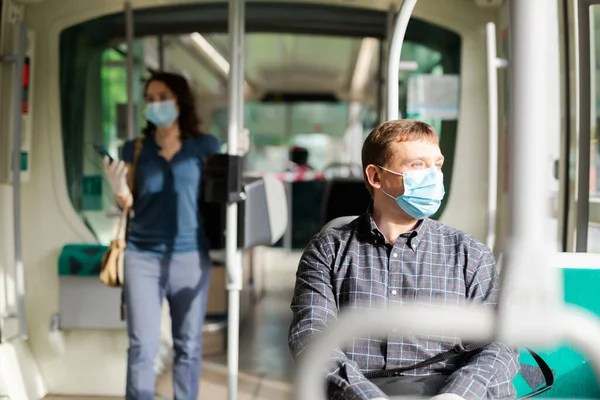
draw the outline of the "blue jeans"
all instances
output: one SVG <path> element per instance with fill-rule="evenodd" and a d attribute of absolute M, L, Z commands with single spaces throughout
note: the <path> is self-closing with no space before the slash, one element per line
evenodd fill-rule
<path fill-rule="evenodd" d="M 129 345 L 128 354 L 126 400 L 153 400 L 155 391 L 154 361 L 158 351 L 160 336 L 162 301 L 166 297 L 169 303 L 172 325 L 173 344 L 175 355 L 173 371 L 174 400 L 197 400 L 202 354 L 202 327 L 206 310 L 206 303 L 210 280 L 211 264 L 207 254 L 196 252 L 174 254 L 166 258 L 147 253 L 130 250 L 125 250 L 125 283 L 124 288 Z"/>

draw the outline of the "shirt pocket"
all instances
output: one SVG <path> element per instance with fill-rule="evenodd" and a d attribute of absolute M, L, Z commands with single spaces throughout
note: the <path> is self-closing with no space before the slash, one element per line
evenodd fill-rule
<path fill-rule="evenodd" d="M 451 306 L 460 304 L 466 299 L 466 289 L 464 275 L 462 267 L 453 263 L 443 262 L 432 262 L 430 263 L 421 263 L 420 272 L 417 276 L 417 284 L 415 290 L 415 300 L 420 304 L 437 304 L 441 303 Z"/>
<path fill-rule="evenodd" d="M 350 254 L 346 254 L 340 264 L 342 267 L 334 274 L 335 284 L 338 302 L 338 307 L 342 309 L 349 308 L 375 308 L 384 307 L 387 303 L 387 270 L 381 267 L 378 262 L 375 262 L 366 255 Z"/>

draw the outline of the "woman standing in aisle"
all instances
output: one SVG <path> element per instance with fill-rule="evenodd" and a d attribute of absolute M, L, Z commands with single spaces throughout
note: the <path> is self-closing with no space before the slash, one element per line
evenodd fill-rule
<path fill-rule="evenodd" d="M 105 158 L 105 169 L 117 202 L 122 207 L 131 205 L 134 212 L 130 222 L 125 255 L 125 273 L 124 290 L 129 341 L 126 400 L 153 400 L 155 390 L 154 360 L 159 348 L 162 300 L 166 296 L 170 307 L 174 350 L 173 383 L 175 400 L 195 400 L 198 394 L 202 352 L 202 327 L 205 315 L 211 267 L 200 205 L 203 170 L 206 156 L 218 152 L 218 143 L 215 137 L 198 131 L 199 124 L 192 92 L 186 79 L 176 74 L 157 72 L 147 82 L 145 92 L 147 125 L 143 132 L 143 138 L 130 141 L 123 146 L 122 159 L 111 163 Z M 135 172 L 133 189 L 129 188 L 127 177 L 128 169 Z M 130 168 L 134 158 L 136 143 L 141 149 L 134 168 Z"/>

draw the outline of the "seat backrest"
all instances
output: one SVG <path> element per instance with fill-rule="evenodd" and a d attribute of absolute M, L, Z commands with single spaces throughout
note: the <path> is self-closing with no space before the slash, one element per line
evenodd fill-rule
<path fill-rule="evenodd" d="M 308 180 L 306 181 L 296 181 L 290 183 L 291 205 L 291 229 L 292 227 L 291 241 L 292 249 L 303 250 L 310 241 L 314 234 L 323 226 L 322 213 L 322 207 L 325 185 L 325 181 L 319 180 Z"/>
<path fill-rule="evenodd" d="M 270 242 L 265 244 L 270 244 L 271 245 L 277 242 L 284 234 L 290 221 L 288 220 L 289 212 L 288 208 L 287 197 L 283 183 L 279 180 L 271 176 L 263 177 L 266 196 L 266 200 L 269 216 L 270 238 Z"/>
<path fill-rule="evenodd" d="M 281 181 L 272 176 L 266 176 L 259 178 L 245 178 L 243 184 L 244 192 L 246 196 L 245 201 L 238 205 L 238 247 L 248 248 L 263 245 L 272 245 L 282 237 L 287 228 L 288 220 L 288 211 L 287 200 L 284 186 Z"/>
<path fill-rule="evenodd" d="M 357 218 L 359 217 L 357 216 L 346 216 L 342 217 L 339 217 L 332 220 L 327 223 L 321 230 L 322 231 L 323 231 L 329 228 L 339 228 L 344 226 L 348 224 Z"/>
<path fill-rule="evenodd" d="M 370 194 L 361 178 L 334 178 L 327 181 L 323 201 L 323 219 L 322 224 L 325 224 L 334 219 L 339 217 L 355 215 L 365 212 L 372 200 Z"/>

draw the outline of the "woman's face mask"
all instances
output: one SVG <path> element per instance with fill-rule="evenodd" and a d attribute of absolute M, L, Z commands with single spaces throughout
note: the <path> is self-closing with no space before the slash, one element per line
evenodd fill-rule
<path fill-rule="evenodd" d="M 426 218 L 434 214 L 439 208 L 445 193 L 443 181 L 443 173 L 436 167 L 427 169 L 406 171 L 402 173 L 395 172 L 380 166 L 383 170 L 402 177 L 404 185 L 404 192 L 402 195 L 395 197 L 381 189 L 383 193 L 394 199 L 400 208 L 415 219 L 421 219 Z"/>
<path fill-rule="evenodd" d="M 148 103 L 146 109 L 146 119 L 158 127 L 165 127 L 170 125 L 174 123 L 177 119 L 179 115 L 174 100 L 168 100 L 164 101 L 160 101 Z"/>

